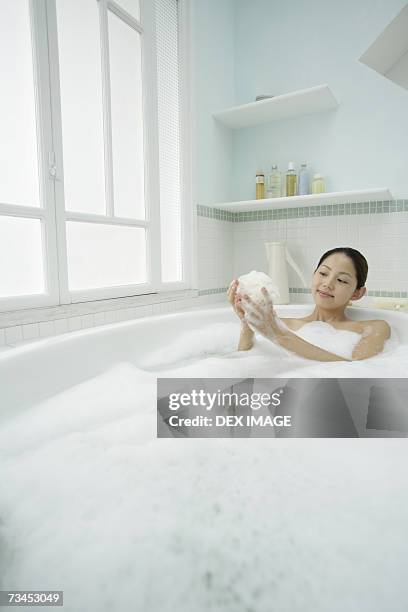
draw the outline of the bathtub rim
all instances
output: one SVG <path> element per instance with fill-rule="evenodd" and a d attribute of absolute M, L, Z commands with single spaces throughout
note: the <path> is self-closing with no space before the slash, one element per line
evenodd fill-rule
<path fill-rule="evenodd" d="M 88 336 L 104 334 L 111 331 L 126 329 L 159 319 L 177 319 L 187 315 L 199 315 L 217 310 L 233 314 L 230 306 L 223 303 L 200 305 L 169 313 L 159 313 L 129 320 L 102 324 L 87 328 L 55 334 L 51 336 L 23 341 L 15 345 L 5 345 L 0 352 L 0 365 L 9 358 L 43 349 L 47 346 L 51 347 Z M 391 310 L 363 307 L 349 306 L 346 311 L 352 320 L 379 319 L 385 320 L 392 326 L 393 322 L 406 320 L 406 332 L 408 338 L 408 313 Z M 312 312 L 314 304 L 309 302 L 274 306 L 279 316 L 288 316 L 287 309 L 291 312 L 308 314 Z"/>

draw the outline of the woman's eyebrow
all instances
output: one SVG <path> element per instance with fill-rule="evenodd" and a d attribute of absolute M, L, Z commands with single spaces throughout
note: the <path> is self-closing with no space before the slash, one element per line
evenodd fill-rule
<path fill-rule="evenodd" d="M 352 277 L 352 275 L 350 273 L 346 272 L 339 272 L 339 274 L 344 274 L 349 276 Z M 323 266 L 329 269 L 330 271 L 331 269 L 331 268 L 325 264 L 322 264 L 321 267 L 323 267 Z"/>

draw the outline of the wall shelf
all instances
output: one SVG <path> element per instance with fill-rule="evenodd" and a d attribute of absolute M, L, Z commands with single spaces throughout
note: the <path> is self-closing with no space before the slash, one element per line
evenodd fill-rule
<path fill-rule="evenodd" d="M 268 99 L 250 103 L 220 111 L 213 114 L 214 118 L 230 128 L 236 129 L 248 127 L 270 122 L 276 120 L 280 120 L 298 116 L 326 111 L 337 107 L 338 103 L 331 91 L 328 85 L 319 85 L 311 88 L 300 90 Z"/>
<path fill-rule="evenodd" d="M 360 58 L 359 61 L 365 64 L 387 78 L 408 90 L 408 5 L 406 5 L 395 18 L 384 30 Z"/>
<path fill-rule="evenodd" d="M 352 202 L 354 203 L 372 201 L 387 201 L 393 199 L 390 190 L 384 188 L 350 191 L 336 192 L 277 198 L 267 198 L 260 200 L 254 200 L 231 202 L 218 203 L 207 205 L 211 207 L 232 212 L 242 212 L 271 209 L 284 208 L 292 208 L 304 206 L 312 206 L 326 204 L 334 204 Z"/>

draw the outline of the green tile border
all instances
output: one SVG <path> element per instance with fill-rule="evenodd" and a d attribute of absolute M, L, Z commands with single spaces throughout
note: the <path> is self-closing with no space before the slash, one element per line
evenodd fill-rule
<path fill-rule="evenodd" d="M 289 293 L 292 294 L 310 294 L 311 292 L 310 288 L 306 288 L 302 287 L 298 288 L 294 288 L 290 287 L 289 289 Z"/>
<path fill-rule="evenodd" d="M 200 290 L 198 291 L 198 295 L 199 297 L 209 295 L 226 293 L 228 289 L 228 287 L 223 287 L 219 288 L 216 288 Z"/>
<path fill-rule="evenodd" d="M 408 291 L 399 291 L 377 290 L 368 290 L 367 295 L 371 297 L 379 297 L 400 298 L 404 299 L 408 298 Z M 226 293 L 229 287 L 219 287 L 217 288 L 205 289 L 197 291 L 199 297 L 208 295 L 212 295 Z M 289 294 L 311 294 L 310 288 L 298 287 L 289 287 Z"/>
<path fill-rule="evenodd" d="M 206 206 L 197 205 L 197 214 L 198 216 L 210 218 L 223 221 L 227 221 L 234 222 L 234 217 L 236 213 Z"/>
<path fill-rule="evenodd" d="M 401 298 L 408 298 L 408 292 L 404 291 L 399 291 L 377 290 L 368 290 L 367 295 L 371 297 L 378 297 Z M 310 289 L 308 288 L 298 287 L 294 288 L 290 287 L 288 292 L 291 294 L 310 294 Z"/>
<path fill-rule="evenodd" d="M 333 216 L 347 216 L 359 214 L 375 214 L 408 212 L 408 199 L 398 200 L 374 201 L 325 204 L 312 206 L 305 206 L 293 208 L 268 209 L 243 212 L 232 212 L 201 205 L 197 205 L 197 212 L 198 216 L 237 223 L 244 222 L 298 218 Z"/>

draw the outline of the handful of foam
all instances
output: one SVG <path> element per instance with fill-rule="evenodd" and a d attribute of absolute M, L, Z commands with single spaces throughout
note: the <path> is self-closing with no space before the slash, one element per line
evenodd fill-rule
<path fill-rule="evenodd" d="M 269 276 L 262 272 L 252 271 L 250 273 L 243 275 L 238 278 L 239 284 L 238 289 L 238 293 L 242 295 L 246 294 L 256 303 L 260 305 L 266 305 L 266 302 L 261 290 L 263 286 L 266 288 L 272 300 L 273 301 L 280 296 L 279 291 Z"/>

